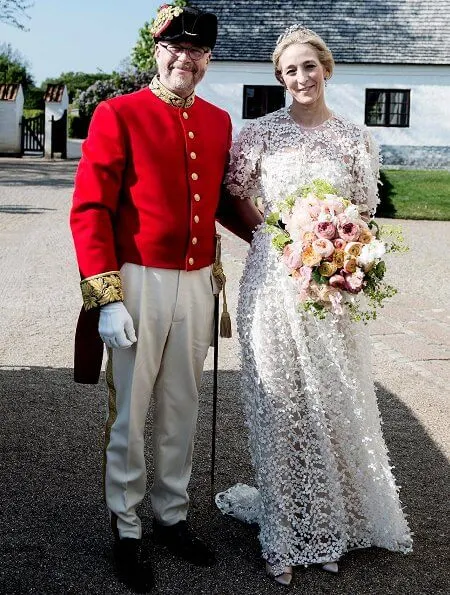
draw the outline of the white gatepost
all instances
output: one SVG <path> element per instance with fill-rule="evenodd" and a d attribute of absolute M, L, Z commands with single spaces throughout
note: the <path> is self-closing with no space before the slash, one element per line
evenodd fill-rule
<path fill-rule="evenodd" d="M 55 121 L 59 120 L 64 116 L 64 112 L 68 110 L 69 99 L 66 85 L 62 84 L 57 85 L 53 84 L 49 84 L 44 95 L 45 107 L 45 145 L 44 156 L 50 158 L 52 155 L 52 115 Z"/>
<path fill-rule="evenodd" d="M 23 113 L 24 97 L 22 85 L 18 84 L 0 84 L 0 154 L 15 156 L 21 154 L 21 122 Z"/>

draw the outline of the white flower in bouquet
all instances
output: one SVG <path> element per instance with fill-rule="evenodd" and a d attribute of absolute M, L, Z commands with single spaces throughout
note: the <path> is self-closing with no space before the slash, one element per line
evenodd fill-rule
<path fill-rule="evenodd" d="M 382 258 L 386 252 L 385 242 L 374 238 L 371 242 L 362 246 L 360 254 L 358 257 L 358 265 L 364 267 L 369 267 L 376 261 Z"/>
<path fill-rule="evenodd" d="M 360 222 L 360 214 L 359 210 L 358 205 L 352 204 L 345 209 L 344 213 L 348 220 L 352 222 Z"/>

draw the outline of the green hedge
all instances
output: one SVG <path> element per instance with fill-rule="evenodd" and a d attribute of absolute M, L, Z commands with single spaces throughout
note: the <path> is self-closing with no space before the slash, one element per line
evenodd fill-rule
<path fill-rule="evenodd" d="M 83 139 L 87 137 L 87 135 L 90 119 L 88 118 L 70 114 L 68 117 L 68 134 L 69 138 Z"/>
<path fill-rule="evenodd" d="M 35 117 L 44 113 L 44 110 L 36 109 L 29 109 L 25 108 L 23 111 L 23 116 L 26 118 L 31 118 Z"/>

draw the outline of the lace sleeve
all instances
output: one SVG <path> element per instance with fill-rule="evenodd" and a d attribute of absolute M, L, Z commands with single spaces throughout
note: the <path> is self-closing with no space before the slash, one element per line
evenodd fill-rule
<path fill-rule="evenodd" d="M 251 123 L 243 128 L 231 147 L 230 156 L 230 161 L 227 173 L 225 177 L 225 185 L 227 189 L 232 196 L 244 199 L 248 198 L 254 199 L 261 194 L 260 187 L 260 160 L 263 146 L 263 142 L 256 123 Z"/>
<path fill-rule="evenodd" d="M 352 201 L 358 204 L 366 204 L 371 215 L 375 213 L 377 206 L 380 201 L 378 193 L 378 186 L 380 159 L 378 145 L 368 130 L 362 130 L 362 136 L 357 147 L 353 169 Z"/>

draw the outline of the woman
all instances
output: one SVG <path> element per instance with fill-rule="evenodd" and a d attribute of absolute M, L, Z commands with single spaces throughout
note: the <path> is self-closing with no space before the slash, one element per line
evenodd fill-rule
<path fill-rule="evenodd" d="M 268 574 L 284 585 L 291 582 L 293 565 L 321 564 L 326 570 L 337 572 L 337 562 L 348 550 L 373 546 L 404 552 L 411 551 L 411 535 L 402 510 L 383 438 L 370 368 L 368 337 L 362 325 L 351 322 L 347 316 L 328 314 L 325 320 L 319 320 L 309 313 L 300 313 L 296 307 L 294 287 L 263 226 L 256 229 L 243 274 L 238 309 L 238 327 L 243 359 L 243 392 L 252 458 L 256 471 L 259 495 L 249 507 L 252 494 L 239 485 L 218 496 L 217 503 L 222 510 L 248 520 L 257 519 L 260 526 L 260 540 Z M 259 196 L 266 215 L 291 192 L 317 178 L 326 179 L 354 204 L 367 205 L 368 215 L 374 213 L 377 205 L 378 153 L 368 132 L 332 112 L 325 103 L 324 88 L 333 71 L 334 63 L 331 53 L 321 38 L 303 26 L 293 25 L 279 38 L 273 56 L 276 76 L 292 97 L 292 105 L 254 121 L 243 129 L 233 148 L 226 182 L 229 193 L 252 204 Z"/>

